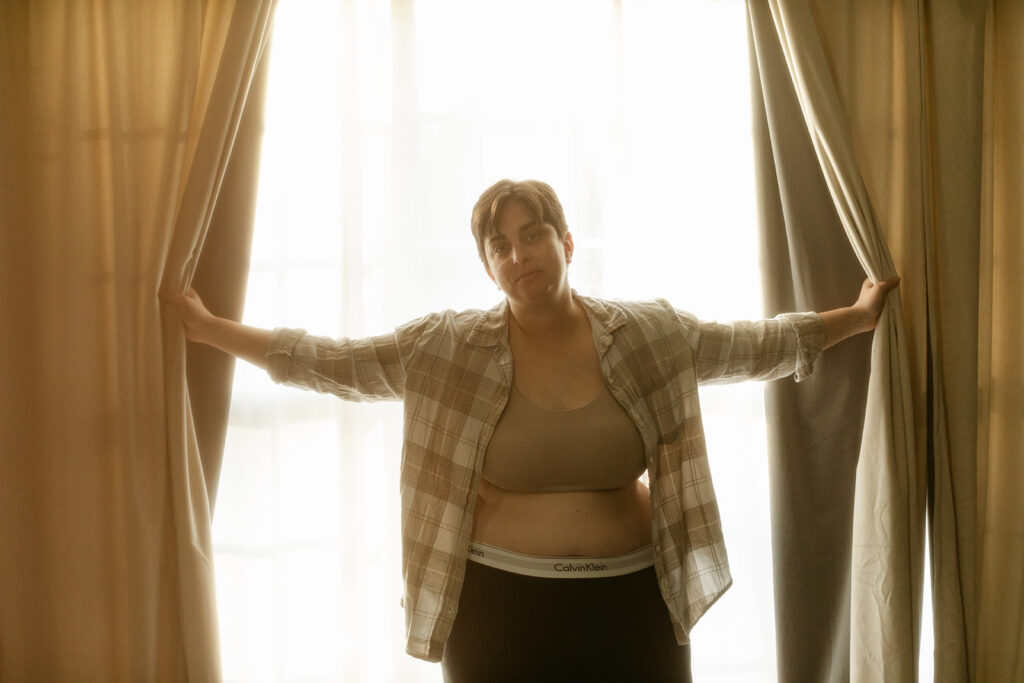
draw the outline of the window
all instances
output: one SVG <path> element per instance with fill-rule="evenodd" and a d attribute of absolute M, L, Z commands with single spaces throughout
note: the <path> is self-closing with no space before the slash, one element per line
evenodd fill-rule
<path fill-rule="evenodd" d="M 615 298 L 663 297 L 705 318 L 761 317 L 750 128 L 744 4 L 694 0 L 525 0 L 520 2 L 325 0 L 281 0 L 275 24 L 257 222 L 244 322 L 265 327 L 297 325 L 318 334 L 356 336 L 378 333 L 434 309 L 493 306 L 500 295 L 483 273 L 469 229 L 469 212 L 479 193 L 499 177 L 538 178 L 550 183 L 562 199 L 577 248 L 569 277 L 579 292 Z M 262 372 L 239 363 L 214 528 L 224 670 L 227 680 L 437 681 L 439 668 L 405 656 L 400 574 L 398 481 L 401 423 L 397 404 L 356 405 L 272 384 Z M 694 675 L 701 681 L 774 681 L 775 675 L 766 449 L 759 384 L 702 389 L 705 427 L 736 584 L 693 631 Z"/>

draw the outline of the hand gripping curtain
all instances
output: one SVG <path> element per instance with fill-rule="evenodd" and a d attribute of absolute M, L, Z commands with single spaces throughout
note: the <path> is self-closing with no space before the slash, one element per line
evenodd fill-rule
<path fill-rule="evenodd" d="M 0 321 L 0 654 L 0 680 L 219 680 L 220 672 L 210 534 L 211 496 L 217 469 L 217 424 L 193 418 L 185 368 L 186 345 L 179 321 L 157 301 L 160 289 L 182 290 L 194 279 L 203 245 L 244 245 L 253 187 L 253 150 L 258 144 L 258 118 L 243 112 L 269 32 L 274 0 L 34 1 L 0 3 Z M 195 376 L 191 394 L 208 405 L 223 403 L 224 390 Z M 204 263 L 203 271 L 246 270 L 242 264 Z"/>
<path fill-rule="evenodd" d="M 832 473 L 834 495 L 817 508 L 804 502 L 802 526 L 815 527 L 813 513 L 829 520 L 837 538 L 820 547 L 795 547 L 780 519 L 776 472 L 792 471 L 800 456 L 773 454 L 774 460 L 788 459 L 789 465 L 773 464 L 773 521 L 776 569 L 777 622 L 780 680 L 825 681 L 908 681 L 915 680 L 923 553 L 924 488 L 915 439 L 908 343 L 899 291 L 891 293 L 872 339 L 868 364 L 858 362 L 856 341 L 846 343 L 822 359 L 823 380 L 832 385 L 817 388 L 828 401 L 809 406 L 810 398 L 797 396 L 789 407 L 768 396 L 769 415 L 800 422 L 809 416 L 836 427 L 833 434 L 819 430 L 810 441 L 815 457 L 806 464 Z M 790 243 L 779 256 L 767 244 L 768 261 L 781 259 L 826 273 L 794 275 L 793 298 L 798 308 L 822 297 L 813 291 L 818 282 L 834 287 L 845 279 L 847 300 L 827 304 L 845 306 L 856 291 L 857 278 L 832 275 L 832 264 L 849 274 L 848 251 L 852 253 L 863 272 L 877 282 L 896 274 L 892 258 L 863 179 L 847 121 L 807 0 L 748 0 L 755 71 L 755 93 L 761 93 L 769 122 L 768 145 L 778 168 L 778 200 L 765 199 L 765 178 L 761 176 L 762 216 L 778 215 L 787 223 L 803 223 L 805 231 L 822 233 L 801 244 Z M 779 119 L 785 115 L 771 97 L 788 88 L 799 109 L 790 112 L 805 123 L 804 142 L 787 138 Z M 815 173 L 785 182 L 787 155 L 809 153 L 817 160 Z M 808 584 L 800 585 L 778 569 L 789 549 L 801 554 Z M 816 600 L 814 568 L 821 564 L 831 573 L 825 593 L 843 594 L 827 606 Z M 804 604 L 796 610 L 828 610 L 819 620 L 789 611 L 802 592 Z M 785 489 L 800 504 L 816 495 L 796 484 Z M 831 198 L 831 217 L 813 209 L 823 191 Z M 836 217 L 847 239 L 837 238 L 828 222 Z M 855 375 L 871 369 L 865 386 L 859 385 Z M 830 542 L 840 562 L 820 559 L 829 554 Z M 805 621 L 802 635 L 789 621 Z M 824 219 L 819 226 L 806 225 L 816 216 Z M 786 642 L 808 635 L 803 643 Z M 779 439 L 772 438 L 774 450 L 779 450 Z"/>

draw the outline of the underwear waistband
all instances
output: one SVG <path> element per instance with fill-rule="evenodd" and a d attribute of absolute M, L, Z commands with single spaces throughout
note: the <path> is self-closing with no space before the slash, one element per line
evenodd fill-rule
<path fill-rule="evenodd" d="M 541 578 L 597 578 L 621 576 L 648 568 L 654 564 L 653 544 L 647 545 L 623 555 L 608 557 L 551 557 L 527 555 L 474 541 L 469 544 L 468 559 L 482 565 L 517 574 Z"/>

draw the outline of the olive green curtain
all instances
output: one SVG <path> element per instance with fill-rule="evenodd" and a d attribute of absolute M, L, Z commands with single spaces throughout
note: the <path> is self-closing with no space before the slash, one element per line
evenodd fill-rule
<path fill-rule="evenodd" d="M 766 398 L 771 434 L 773 537 L 775 559 L 778 661 L 780 680 L 823 681 L 864 680 L 910 680 L 914 670 L 923 547 L 923 483 L 912 431 L 913 411 L 905 324 L 899 294 L 892 294 L 872 338 L 857 338 L 825 354 L 815 380 L 801 387 L 770 386 Z M 855 154 L 855 138 L 844 109 L 843 93 L 833 79 L 816 18 L 807 2 L 756 2 L 748 2 L 756 92 L 761 115 L 757 128 L 758 178 L 766 259 L 765 286 L 768 307 L 823 309 L 850 304 L 865 273 L 879 281 L 895 272 L 885 233 Z M 853 5 L 841 3 L 823 11 L 835 16 Z"/>
<path fill-rule="evenodd" d="M 1020 534 L 1024 509 L 1008 491 L 1021 482 L 1019 422 L 1024 415 L 1019 298 L 1013 296 L 1024 260 L 1020 237 L 1022 36 L 1020 3 L 986 0 L 749 0 L 760 184 L 768 305 L 776 308 L 833 302 L 854 279 L 850 256 L 875 280 L 896 270 L 904 280 L 873 338 L 870 378 L 862 389 L 864 364 L 855 347 L 825 354 L 820 380 L 798 388 L 770 387 L 768 403 L 773 426 L 773 517 L 780 680 L 917 680 L 925 509 L 929 510 L 936 681 L 1013 680 L 1021 677 L 1022 560 Z"/>

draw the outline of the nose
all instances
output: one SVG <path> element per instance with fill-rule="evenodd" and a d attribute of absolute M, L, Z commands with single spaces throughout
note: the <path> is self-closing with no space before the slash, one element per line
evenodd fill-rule
<path fill-rule="evenodd" d="M 514 263 L 519 264 L 523 263 L 528 258 L 527 255 L 526 250 L 522 245 L 514 244 L 512 247 L 512 259 Z"/>

